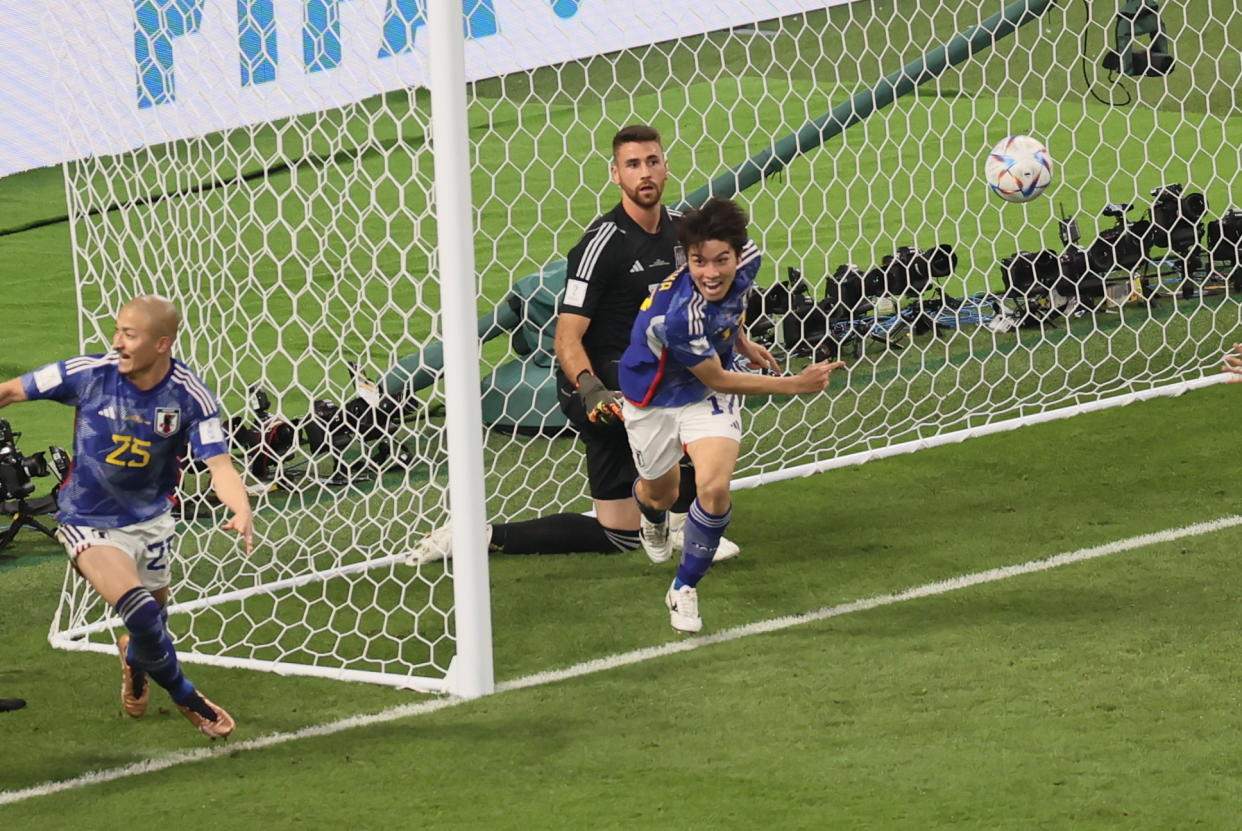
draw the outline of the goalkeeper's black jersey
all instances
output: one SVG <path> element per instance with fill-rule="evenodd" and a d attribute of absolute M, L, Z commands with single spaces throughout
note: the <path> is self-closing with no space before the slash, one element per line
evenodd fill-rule
<path fill-rule="evenodd" d="M 596 373 L 609 388 L 618 389 L 616 373 L 619 359 L 629 344 L 630 333 L 641 303 L 657 285 L 685 262 L 685 256 L 677 241 L 675 224 L 681 214 L 663 207 L 660 228 L 656 234 L 648 234 L 629 217 L 619 203 L 613 210 L 594 221 L 568 255 L 566 288 L 557 311 L 581 315 L 592 319 L 583 337 L 584 348 Z"/>

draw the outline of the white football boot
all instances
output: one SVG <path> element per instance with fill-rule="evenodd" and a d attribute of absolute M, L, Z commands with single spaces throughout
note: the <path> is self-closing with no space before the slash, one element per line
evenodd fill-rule
<path fill-rule="evenodd" d="M 442 561 L 452 557 L 452 525 L 449 523 L 437 528 L 418 542 L 404 560 L 405 565 L 413 566 Z M 491 539 L 492 524 L 484 524 L 484 539 Z"/>
<path fill-rule="evenodd" d="M 643 548 L 651 562 L 657 564 L 666 562 L 671 558 L 672 550 L 669 534 L 669 524 L 667 519 L 660 523 L 654 523 L 642 516 L 640 522 L 640 539 Z"/>
<path fill-rule="evenodd" d="M 687 585 L 675 590 L 671 584 L 664 598 L 670 614 L 670 623 L 673 629 L 685 633 L 697 633 L 702 629 L 703 623 L 699 613 L 698 597 L 696 589 Z"/>

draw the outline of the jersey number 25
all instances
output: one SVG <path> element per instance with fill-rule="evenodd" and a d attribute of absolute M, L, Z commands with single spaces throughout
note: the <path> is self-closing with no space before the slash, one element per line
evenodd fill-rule
<path fill-rule="evenodd" d="M 123 435 L 113 434 L 111 439 L 118 443 L 117 447 L 107 455 L 105 461 L 113 465 L 129 467 L 146 467 L 152 458 L 148 449 L 152 443 L 147 441 Z"/>

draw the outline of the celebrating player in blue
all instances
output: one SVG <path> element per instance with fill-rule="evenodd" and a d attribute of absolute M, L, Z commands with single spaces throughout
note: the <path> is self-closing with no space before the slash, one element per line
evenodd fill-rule
<path fill-rule="evenodd" d="M 832 371 L 845 365 L 841 362 L 811 364 L 797 375 L 779 377 L 730 370 L 735 354 L 764 370 L 779 372 L 779 366 L 769 351 L 748 339 L 744 331 L 744 310 L 760 264 L 760 252 L 747 236 L 747 216 L 730 200 L 712 199 L 700 210 L 686 213 L 678 230 L 688 263 L 661 283 L 643 304 L 619 368 L 624 420 L 638 475 L 633 492 L 642 514 L 641 541 L 653 562 L 669 559 L 667 511 L 677 496 L 683 447 L 693 461 L 698 494 L 689 511 L 681 560 L 674 580 L 665 597 L 674 630 L 697 633 L 702 627 L 696 586 L 711 565 L 714 552 L 731 518 L 730 480 L 737 461 L 741 436 L 741 395 L 817 393 L 826 388 Z"/>
<path fill-rule="evenodd" d="M 55 362 L 0 385 L 0 407 L 27 400 L 52 399 L 76 408 L 73 468 L 58 494 L 58 535 L 75 567 L 122 619 L 128 632 L 118 640 L 122 670 L 122 705 L 130 717 L 143 716 L 149 699 L 148 678 L 167 690 L 183 716 L 211 739 L 226 737 L 236 728 L 232 716 L 203 696 L 183 674 L 165 621 L 175 540 L 172 495 L 186 447 L 209 468 L 215 493 L 232 514 L 223 527 L 240 533 L 248 555 L 252 550 L 252 519 L 248 496 L 230 457 L 214 395 L 188 367 L 170 355 L 181 317 L 172 302 L 155 295 L 143 295 L 124 305 L 117 318 L 112 352 Z"/>

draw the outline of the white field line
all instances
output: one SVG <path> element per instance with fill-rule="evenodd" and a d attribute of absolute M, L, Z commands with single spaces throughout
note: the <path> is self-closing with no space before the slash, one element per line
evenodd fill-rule
<path fill-rule="evenodd" d="M 496 694 L 571 679 L 682 652 L 892 604 L 951 592 L 959 589 L 1041 571 L 1156 544 L 1211 533 L 1242 524 L 1241 514 L 1164 531 L 1141 535 L 1020 564 L 995 568 L 800 614 L 767 620 L 580 663 L 563 669 L 541 672 L 497 684 Z M 47 782 L 20 790 L 0 791 L 0 806 L 33 798 L 162 770 L 183 764 L 274 746 L 295 740 L 323 736 L 441 710 L 466 703 L 466 699 L 446 697 L 390 708 L 374 714 L 355 716 L 290 732 L 274 733 L 264 737 L 163 755 L 111 769 L 90 772 L 71 779 Z M 21 719 L 20 713 L 5 718 Z"/>

